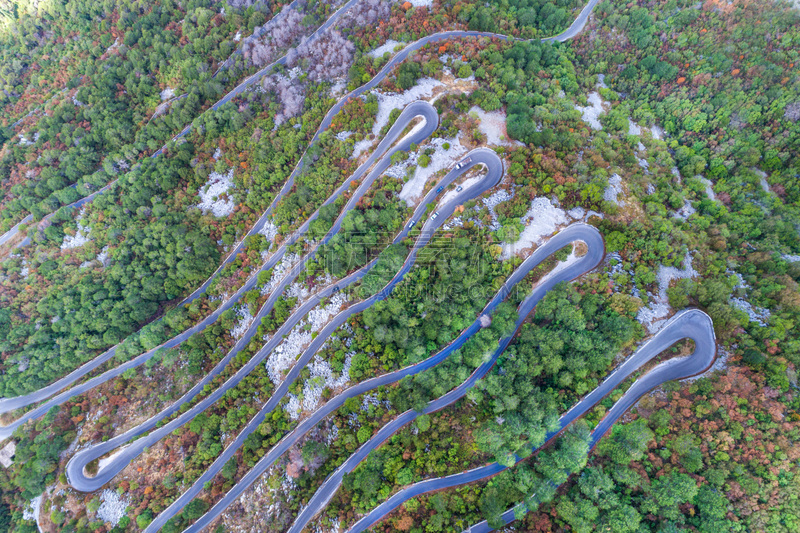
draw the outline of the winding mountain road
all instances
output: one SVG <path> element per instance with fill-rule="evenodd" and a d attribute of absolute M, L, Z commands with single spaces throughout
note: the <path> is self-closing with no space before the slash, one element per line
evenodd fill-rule
<path fill-rule="evenodd" d="M 288 391 L 288 387 L 297 379 L 301 371 L 332 334 L 353 315 L 361 312 L 389 296 L 394 288 L 412 268 L 421 249 L 427 245 L 438 227 L 453 213 L 456 207 L 464 202 L 477 197 L 498 184 L 503 175 L 502 162 L 491 149 L 477 149 L 469 153 L 471 161 L 460 169 L 451 171 L 439 183 L 445 186 L 476 165 L 483 165 L 489 170 L 483 178 L 437 209 L 440 214 L 436 219 L 428 218 L 422 227 L 413 248 L 396 275 L 381 291 L 369 298 L 351 306 L 337 315 L 320 333 L 303 353 L 272 396 L 235 439 L 193 485 L 154 520 L 144 532 L 149 533 L 158 531 L 168 519 L 176 514 L 198 494 L 204 489 L 205 482 L 210 481 L 243 444 L 246 439 L 280 403 Z M 197 524 L 204 523 L 209 513 L 221 512 L 267 468 L 309 430 L 349 397 L 383 384 L 392 383 L 407 375 L 432 367 L 445 358 L 447 354 L 443 354 L 397 372 L 369 380 L 337 396 L 300 423 L 298 427 L 288 434 L 237 483 Z M 431 190 L 416 210 L 411 220 L 417 220 L 424 215 L 428 204 L 436 201 L 437 193 Z M 393 242 L 397 243 L 408 235 L 409 229 L 407 224 Z M 462 334 L 465 340 L 469 335 Z"/>
<path fill-rule="evenodd" d="M 637 380 L 615 404 L 604 417 L 592 433 L 592 448 L 621 416 L 642 396 L 657 386 L 672 380 L 685 378 L 701 373 L 712 365 L 716 354 L 716 342 L 712 321 L 708 315 L 697 309 L 688 309 L 678 313 L 654 336 L 644 344 L 598 386 L 559 419 L 559 429 L 546 435 L 545 445 L 564 429 L 591 409 L 633 373 L 669 347 L 684 339 L 692 339 L 695 343 L 695 349 L 691 355 L 663 362 Z M 496 475 L 508 468 L 498 463 L 492 464 L 465 472 L 445 477 L 429 479 L 412 485 L 398 492 L 361 519 L 348 531 L 352 533 L 362 532 L 378 522 L 404 502 L 421 494 L 477 481 Z M 458 389 L 430 403 L 424 413 L 436 411 L 454 402 L 466 393 L 466 387 L 458 394 L 454 394 Z M 341 483 L 343 472 L 339 477 L 335 474 L 325 482 L 318 492 L 326 491 L 326 484 L 331 483 L 329 498 Z M 538 293 L 534 292 L 520 307 L 520 318 L 517 324 L 518 329 L 525 317 L 523 307 L 528 303 L 531 311 Z M 340 469 L 350 473 L 359 462 L 367 457 L 365 452 L 359 460 L 348 460 Z M 383 434 L 383 429 L 373 440 L 382 439 L 370 448 L 373 449 L 401 427 L 397 426 L 393 431 Z M 492 365 L 508 344 L 510 337 L 503 340 L 492 358 Z M 484 521 L 470 531 L 491 531 Z M 422 414 L 411 411 L 405 424 Z M 513 509 L 503 515 L 509 522 L 513 520 Z M 302 528 L 293 527 L 290 532 L 299 532 Z M 300 526 L 308 524 L 309 516 Z M 313 498 L 308 507 L 314 508 Z M 525 459 L 517 456 L 517 463 Z M 539 293 L 538 300 L 544 295 Z M 372 440 L 363 446 L 369 446 Z"/>
<path fill-rule="evenodd" d="M 555 269 L 541 280 L 519 306 L 515 332 L 500 341 L 498 348 L 488 360 L 481 365 L 460 385 L 443 396 L 430 402 L 423 412 L 406 411 L 379 430 L 377 434 L 364 444 L 325 481 L 297 518 L 290 532 L 300 532 L 317 513 L 321 511 L 339 487 L 345 474 L 349 473 L 376 448 L 397 431 L 420 415 L 436 411 L 449 405 L 465 395 L 467 391 L 493 367 L 497 359 L 509 344 L 516 332 L 541 298 L 559 282 L 575 279 L 597 267 L 602 261 L 605 255 L 603 239 L 597 229 L 586 224 L 578 223 L 569 226 L 552 237 L 544 244 L 536 249 L 514 272 L 482 313 L 487 314 L 508 297 L 513 288 L 532 270 L 553 254 L 568 244 L 578 241 L 587 244 L 587 254 L 573 262 Z M 481 328 L 481 318 L 478 318 L 456 341 L 426 362 L 433 360 L 437 364 L 465 342 Z M 359 394 L 372 389 L 360 390 Z"/>
<path fill-rule="evenodd" d="M 88 463 L 130 440 L 150 430 L 159 422 L 179 411 L 182 405 L 196 397 L 256 335 L 261 319 L 267 315 L 286 288 L 291 285 L 314 257 L 318 249 L 337 234 L 347 213 L 352 210 L 374 182 L 391 165 L 391 157 L 395 152 L 407 150 L 411 143 L 420 143 L 438 127 L 438 116 L 434 108 L 426 102 L 414 102 L 407 107 L 390 130 L 374 155 L 385 154 L 352 196 L 328 233 L 314 248 L 285 275 L 255 318 L 245 334 L 219 363 L 183 397 L 144 423 L 114 438 L 81 451 L 70 460 L 67 466 L 67 475 L 73 488 L 86 492 L 97 490 L 121 470 L 146 447 L 150 446 L 178 427 L 188 422 L 219 399 L 226 392 L 235 386 L 271 353 L 303 318 L 312 309 L 332 293 L 361 279 L 368 273 L 377 261 L 373 261 L 368 265 L 315 295 L 299 307 L 261 349 L 223 385 L 192 408 L 162 427 L 127 447 L 94 477 L 89 479 L 82 470 Z M 472 153 L 475 162 L 456 172 L 452 172 L 442 180 L 441 184 L 447 184 L 478 162 L 485 160 L 496 166 L 500 159 L 490 150 L 477 150 Z M 456 201 L 464 201 L 475 196 L 497 183 L 490 179 L 503 175 L 501 166 L 492 175 L 460 194 Z M 424 124 L 414 130 L 387 152 L 388 148 L 416 117 L 423 117 Z M 325 203 L 331 203 L 351 184 L 349 179 L 342 188 Z M 405 226 L 395 239 L 395 244 L 406 237 L 409 230 Z M 424 202 L 415 212 L 414 217 L 422 216 L 426 207 Z M 281 246 L 281 257 L 290 243 Z M 429 195 L 428 199 L 432 202 L 436 195 Z M 308 222 L 300 231 L 305 232 Z M 351 306 L 348 311 L 360 306 Z M 321 336 L 320 342 L 328 337 Z"/>
<path fill-rule="evenodd" d="M 225 266 L 233 261 L 244 249 L 246 237 L 261 232 L 279 201 L 291 191 L 295 180 L 304 167 L 306 154 L 330 126 L 335 115 L 339 113 L 348 100 L 375 88 L 392 70 L 412 53 L 429 44 L 443 40 L 464 37 L 491 37 L 507 41 L 509 37 L 499 34 L 470 31 L 448 31 L 431 35 L 410 44 L 392 58 L 372 80 L 342 97 L 327 113 L 298 163 L 268 209 L 261 216 L 246 235 L 231 251 L 215 272 L 182 303 L 188 303 L 201 296 Z M 235 304 L 244 292 L 250 290 L 255 283 L 255 276 L 220 308 L 199 324 L 132 360 L 83 384 L 91 386 L 75 392 L 68 391 L 37 409 L 30 411 L 13 423 L 0 429 L 0 439 L 5 438 L 26 421 L 41 416 L 51 407 L 121 374 L 125 370 L 139 366 L 152 357 L 159 349 L 174 347 L 214 322 L 220 314 Z M 34 392 L 22 396 L 0 399 L 0 414 L 41 402 L 73 384 L 113 358 L 120 343 L 57 381 Z M 284 56 L 245 80 L 210 108 L 217 109 L 257 81 L 277 64 L 284 64 L 286 60 Z M 568 29 L 547 41 L 564 41 L 576 36 L 585 25 L 589 15 L 599 0 L 591 0 Z M 358 0 L 350 0 L 328 19 L 309 39 L 316 39 Z M 115 180 L 92 194 L 75 202 L 67 207 L 80 208 L 119 182 Z M 19 229 L 18 225 L 0 237 L 0 245 L 14 237 Z M 173 139 L 184 137 L 191 130 L 191 123 Z M 154 158 L 162 153 L 166 145 L 150 156 Z M 367 161 L 371 166 L 378 150 Z M 31 241 L 26 237 L 21 246 Z M 275 265 L 265 265 L 265 270 Z"/>
<path fill-rule="evenodd" d="M 127 369 L 138 367 L 154 356 L 159 350 L 176 347 L 193 335 L 213 324 L 221 314 L 235 305 L 244 293 L 256 287 L 258 273 L 254 273 L 236 293 L 202 321 L 159 346 L 142 354 L 137 357 L 61 393 L 36 408 L 26 413 L 9 425 L 0 428 L 0 439 L 9 437 L 16 429 L 27 421 L 43 415 L 52 407 L 63 403 L 76 395 L 81 394 L 121 374 Z M 348 180 L 344 182 L 322 206 L 335 202 L 337 198 L 349 190 L 352 181 L 357 181 L 396 140 L 414 118 L 421 117 L 425 122 L 424 126 L 401 140 L 391 153 L 408 150 L 412 143 L 419 143 L 430 135 L 438 126 L 438 113 L 428 102 L 418 101 L 410 103 L 376 149 Z M 28 395 L 0 400 L 0 413 L 11 411 L 46 399 L 53 394 L 75 382 L 114 357 L 119 346 L 117 345 L 54 383 Z M 384 158 L 355 192 L 323 242 L 327 242 L 339 229 L 346 211 L 352 209 L 371 184 L 391 163 L 389 158 Z M 319 208 L 276 252 L 272 254 L 259 271 L 266 271 L 273 268 L 283 257 L 288 247 L 297 242 L 306 232 L 319 213 Z M 265 314 L 260 311 L 259 316 L 266 316 L 285 286 L 294 279 L 282 283 L 280 291 L 274 291 Z M 203 380 L 203 386 L 221 371 L 221 366 Z M 258 323 L 254 322 L 255 326 L 246 334 L 248 342 L 254 334 Z M 305 261 L 293 270 L 295 277 L 302 271 Z M 226 364 L 233 356 L 224 359 Z"/>
<path fill-rule="evenodd" d="M 361 279 L 378 263 L 376 259 L 333 286 L 325 288 L 300 306 L 261 350 L 219 388 L 184 413 L 154 431 L 155 425 L 175 414 L 202 391 L 255 336 L 260 318 L 268 313 L 285 288 L 292 283 L 318 249 L 314 248 L 278 285 L 244 336 L 215 368 L 178 401 L 148 421 L 110 440 L 77 453 L 67 464 L 68 480 L 78 491 L 97 491 L 143 450 L 205 410 L 260 364 L 302 318 L 332 292 Z M 413 266 L 418 253 L 457 206 L 486 192 L 503 178 L 503 165 L 493 151 L 481 148 L 470 153 L 470 162 L 463 168 L 449 172 L 438 184 L 447 186 L 472 167 L 480 164 L 487 168 L 486 176 L 438 208 L 438 219 L 427 218 L 408 257 L 393 279 L 377 294 L 342 311 L 315 338 L 261 410 L 193 486 L 166 509 L 145 530 L 150 533 L 157 531 L 203 489 L 203 483 L 210 481 L 270 412 L 276 409 L 301 371 L 332 333 L 351 316 L 387 297 Z M 599 386 L 560 418 L 561 430 L 582 415 L 640 367 L 678 340 L 690 338 L 696 342 L 695 352 L 687 358 L 667 361 L 637 380 L 594 430 L 593 445 L 638 398 L 660 383 L 699 373 L 714 361 L 715 341 L 709 317 L 698 310 L 689 310 L 677 315 L 655 336 L 641 347 Z M 309 430 L 350 398 L 430 368 L 444 360 L 482 327 L 479 318 L 445 349 L 421 363 L 357 384 L 326 403 L 273 447 L 210 511 L 186 531 L 201 531 Z M 587 244 L 588 254 L 546 276 L 520 306 L 517 329 L 547 291 L 560 281 L 574 279 L 596 267 L 604 257 L 603 240 L 593 227 L 575 223 L 550 239 L 519 266 L 482 312 L 487 316 L 531 269 L 566 244 L 577 241 Z M 429 136 L 439 124 L 435 109 L 425 102 L 410 103 L 371 156 L 351 177 L 357 181 L 374 164 L 369 176 L 362 181 L 322 243 L 327 242 L 340 230 L 342 219 L 390 164 L 391 153 L 405 150 Z M 306 162 L 305 154 L 316 142 L 348 100 L 374 88 L 402 61 L 424 46 L 444 40 L 466 37 L 486 37 L 510 40 L 506 35 L 469 31 L 447 31 L 422 38 L 398 52 L 370 82 L 344 96 L 327 113 L 301 159 L 270 206 L 246 235 L 252 235 L 262 230 L 279 201 L 288 194 Z M 159 349 L 174 347 L 214 322 L 220 314 L 237 303 L 242 294 L 255 287 L 255 274 L 234 296 L 203 321 L 155 349 L 56 396 L 5 428 L 0 428 L 0 438 L 6 437 L 24 422 L 42 415 L 51 408 L 149 360 Z M 422 413 L 407 411 L 385 426 L 325 481 L 296 521 L 291 531 L 301 531 L 337 490 L 345 473 L 349 472 L 388 437 Z M 430 479 L 402 490 L 361 519 L 351 531 L 361 531 L 373 525 L 407 499 L 426 492 L 483 479 L 506 468 L 495 464 L 444 478 Z M 116 346 L 64 378 L 30 395 L 0 400 L 0 412 L 6 412 L 41 401 L 72 384 L 116 355 Z M 461 385 L 427 405 L 423 413 L 435 412 L 458 400 L 480 379 L 487 374 L 514 335 L 501 340 L 498 350 Z M 286 55 L 242 82 L 209 109 L 215 110 L 239 95 L 278 64 L 286 64 Z M 93 478 L 85 476 L 84 467 L 91 461 L 152 430 L 123 449 Z M 566 41 L 579 33 L 599 0 L 591 0 L 568 30 L 545 41 Z M 270 258 L 260 271 L 274 267 L 283 257 L 287 248 L 306 233 L 318 210 Z M 206 282 L 183 301 L 188 303 L 203 294 L 223 267 L 231 262 L 245 248 L 243 238 Z M 317 38 L 358 0 L 350 0 L 311 36 Z M 435 202 L 438 194 L 431 190 L 412 216 L 413 221 L 421 220 L 428 205 Z M 414 118 L 419 117 L 425 122 L 387 151 Z M 113 186 L 114 182 L 71 205 L 78 208 Z M 349 179 L 322 205 L 328 205 L 349 189 Z M 0 246 L 15 235 L 14 227 L 0 238 Z M 409 235 L 408 225 L 395 237 L 395 244 Z M 173 142 L 190 133 L 191 124 L 173 138 Z M 166 145 L 151 156 L 159 156 Z"/>
<path fill-rule="evenodd" d="M 216 110 L 243 92 L 278 65 L 285 65 L 287 60 L 286 54 L 245 79 L 208 109 L 202 112 L 201 116 L 207 112 Z M 317 39 L 328 29 L 349 9 L 360 0 L 349 0 L 326 20 L 323 24 L 308 37 L 308 41 L 312 42 Z M 116 184 L 119 180 L 114 180 L 99 190 L 66 206 L 70 208 L 79 208 Z M 5 244 L 18 233 L 21 225 L 32 222 L 33 218 L 30 214 L 10 229 L 0 237 L 0 245 Z M 184 137 L 191 131 L 192 127 L 191 123 L 172 138 L 170 142 L 175 142 Z M 219 272 L 224 265 L 233 260 L 241 249 L 241 244 L 228 256 L 228 260 L 220 266 L 215 275 Z M 168 142 L 149 157 L 155 158 L 162 154 L 170 143 Z M 30 244 L 30 239 L 26 238 L 17 246 L 21 247 Z M 11 126 L 15 126 L 39 108 L 36 108 Z M 298 5 L 298 0 L 294 0 L 285 7 L 294 8 Z M 266 220 L 263 216 L 259 221 L 261 225 L 255 232 L 261 229 Z M 42 220 L 49 220 L 54 216 L 55 212 L 45 216 Z M 291 187 L 282 189 L 281 196 L 292 188 Z M 210 280 L 200 288 L 204 291 L 210 282 Z M 180 95 L 178 99 L 185 97 L 187 95 Z M 241 53 L 240 49 L 233 54 Z M 77 184 L 71 185 L 74 189 Z M 213 78 L 219 73 L 215 73 Z"/>
<path fill-rule="evenodd" d="M 240 242 L 231 251 L 215 272 L 182 303 L 189 303 L 202 295 L 225 266 L 233 261 L 244 249 L 246 237 L 258 234 L 269 220 L 276 206 L 292 189 L 296 179 L 304 167 L 308 150 L 315 145 L 319 138 L 330 126 L 335 115 L 339 113 L 349 99 L 362 94 L 374 88 L 401 62 L 412 52 L 430 42 L 430 37 L 410 45 L 391 60 L 371 81 L 342 97 L 328 112 L 295 168 L 271 204 Z M 256 279 L 255 274 L 234 296 L 202 322 L 159 346 L 129 361 L 121 371 L 112 370 L 86 382 L 92 385 L 77 392 L 65 391 L 69 396 L 59 396 L 60 400 L 47 403 L 45 407 L 29 412 L 13 423 L 0 429 L 0 439 L 7 437 L 18 427 L 26 421 L 41 416 L 51 407 L 121 374 L 124 370 L 141 365 L 155 354 L 159 349 L 174 347 L 214 322 L 221 313 L 233 306 L 244 293 L 252 289 Z M 120 343 L 57 381 L 34 392 L 22 396 L 0 399 L 0 414 L 41 402 L 61 390 L 73 384 L 114 357 Z M 91 195 L 74 202 L 70 207 L 80 207 L 117 184 L 115 180 Z M 356 179 L 359 172 L 363 172 L 374 163 L 380 152 L 380 146 L 359 169 L 352 179 Z M 254 74 L 233 90 L 241 92 L 257 79 Z M 479 32 L 447 32 L 447 36 L 484 35 Z M 274 266 L 273 257 L 261 270 L 265 271 Z M 13 228 L 2 237 L 8 240 L 15 235 Z M 265 74 L 274 64 L 259 71 Z M 186 129 L 179 135 L 185 135 L 190 130 Z M 343 8 L 334 15 L 339 17 Z M 341 186 L 346 189 L 350 184 Z M 307 223 L 302 227 L 307 228 Z"/>
<path fill-rule="evenodd" d="M 660 331 L 640 348 L 633 357 L 638 357 L 646 362 L 665 350 L 678 341 L 687 338 L 695 341 L 695 350 L 688 356 L 668 360 L 660 364 L 637 380 L 612 407 L 592 432 L 590 445 L 592 449 L 610 429 L 617 420 L 645 394 L 654 388 L 668 381 L 687 378 L 701 373 L 709 368 L 714 362 L 716 351 L 716 343 L 712 320 L 708 315 L 697 309 L 687 309 L 678 313 L 667 322 Z M 574 414 L 571 410 L 560 419 L 560 432 L 586 411 Z M 494 530 L 484 521 L 470 527 L 469 533 L 485 533 Z M 515 520 L 513 508 L 503 513 L 502 517 L 508 525 Z M 546 444 L 550 442 L 557 434 L 548 434 Z M 440 488 L 455 486 L 449 481 Z M 581 409 L 581 402 L 572 408 L 577 411 Z M 595 396 L 594 401 L 603 399 Z"/>

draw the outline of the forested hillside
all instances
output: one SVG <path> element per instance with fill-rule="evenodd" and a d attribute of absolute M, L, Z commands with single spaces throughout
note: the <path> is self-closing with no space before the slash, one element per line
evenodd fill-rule
<path fill-rule="evenodd" d="M 171 1 L 0 2 L 0 235 L 0 306 L 0 397 L 25 398 L 0 416 L 16 449 L 12 466 L 0 468 L 0 531 L 195 531 L 198 519 L 208 531 L 343 531 L 413 484 L 494 464 L 509 468 L 489 479 L 416 496 L 390 509 L 369 531 L 461 531 L 484 520 L 494 529 L 506 526 L 501 514 L 514 507 L 516 531 L 797 531 L 800 335 L 800 10 L 785 2 L 664 0 L 598 1 L 581 30 L 563 41 L 542 40 L 568 30 L 586 5 L 580 0 L 431 0 Z M 682 339 L 631 375 L 556 438 L 560 418 L 595 390 L 682 310 L 699 308 L 714 321 L 715 364 L 699 377 L 663 383 L 636 402 L 602 439 L 592 432 L 637 380 L 662 365 L 693 356 L 696 343 Z M 515 333 L 521 303 L 540 286 L 595 252 L 579 239 L 548 256 L 491 307 L 487 306 L 530 256 L 564 229 L 584 224 L 599 232 L 605 245 L 599 266 L 549 289 Z M 82 491 L 67 465 L 78 456 L 125 435 L 78 471 L 85 480 L 119 469 L 97 490 Z M 362 445 L 373 450 L 336 485 L 311 522 L 304 513 Z M 500 161 L 500 181 L 467 197 L 493 172 L 485 161 L 443 182 L 484 148 Z M 429 403 L 456 391 L 486 364 L 510 334 L 508 345 L 461 398 L 425 414 Z M 124 459 L 114 457 L 169 424 L 169 431 Z M 37 393 L 78 370 L 63 395 Z M 430 111 L 402 122 L 401 111 L 420 99 Z M 380 430 L 410 411 L 414 420 L 389 436 Z M 443 354 L 441 361 L 392 381 L 388 378 Z M 381 144 L 397 122 L 404 125 L 393 143 Z M 39 405 L 48 406 L 32 420 L 15 425 Z"/>

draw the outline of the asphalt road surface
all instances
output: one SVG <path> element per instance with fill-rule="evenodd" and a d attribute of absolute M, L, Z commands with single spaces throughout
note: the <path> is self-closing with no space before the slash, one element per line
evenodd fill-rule
<path fill-rule="evenodd" d="M 0 237 L 0 246 L 6 243 L 18 233 L 20 225 L 30 223 L 33 219 L 33 215 L 29 214 L 19 223 L 10 229 Z"/>

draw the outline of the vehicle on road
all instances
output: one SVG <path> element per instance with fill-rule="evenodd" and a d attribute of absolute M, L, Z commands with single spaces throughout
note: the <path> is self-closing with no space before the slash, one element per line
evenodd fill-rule
<path fill-rule="evenodd" d="M 462 168 L 471 161 L 471 158 L 469 157 L 464 160 L 458 163 L 455 167 L 456 170 L 458 170 Z"/>
<path fill-rule="evenodd" d="M 430 216 L 431 220 L 435 220 L 439 215 L 439 213 L 438 212 L 434 212 L 432 216 L 431 217 Z"/>
<path fill-rule="evenodd" d="M 444 186 L 441 186 L 437 188 L 436 192 L 437 194 L 443 191 L 444 190 Z"/>
<path fill-rule="evenodd" d="M 340 291 L 341 290 L 339 286 L 334 286 L 332 290 L 332 294 L 334 294 Z"/>
<path fill-rule="evenodd" d="M 408 228 L 409 230 L 413 228 L 417 221 L 415 220 L 413 220 L 409 223 Z"/>

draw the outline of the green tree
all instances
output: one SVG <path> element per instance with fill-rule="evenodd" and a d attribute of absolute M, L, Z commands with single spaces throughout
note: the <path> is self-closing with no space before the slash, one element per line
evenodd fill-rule
<path fill-rule="evenodd" d="M 645 420 L 641 419 L 635 422 L 627 424 L 617 424 L 612 429 L 611 435 L 604 438 L 600 443 L 598 447 L 598 452 L 611 458 L 614 462 L 624 465 L 636 460 L 641 459 L 646 451 L 649 443 L 654 437 L 653 433 L 647 426 Z"/>

